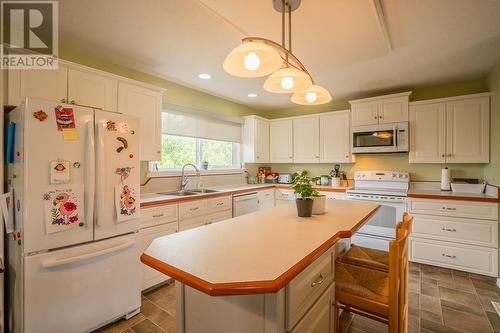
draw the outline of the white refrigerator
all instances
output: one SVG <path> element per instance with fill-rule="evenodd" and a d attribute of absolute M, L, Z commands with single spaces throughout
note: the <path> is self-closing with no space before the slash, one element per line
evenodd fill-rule
<path fill-rule="evenodd" d="M 139 162 L 139 119 L 121 114 L 38 99 L 27 98 L 21 105 L 8 114 L 8 124 L 15 134 L 6 144 L 11 146 L 12 161 L 8 164 L 8 187 L 13 189 L 13 233 L 8 235 L 9 327 L 11 332 L 88 332 L 120 317 L 133 315 L 139 311 L 141 298 L 140 252 L 137 232 L 139 228 L 140 167 Z"/>

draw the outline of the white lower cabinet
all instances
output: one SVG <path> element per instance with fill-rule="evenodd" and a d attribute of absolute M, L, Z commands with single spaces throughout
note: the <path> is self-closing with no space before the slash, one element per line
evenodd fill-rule
<path fill-rule="evenodd" d="M 323 191 L 319 191 L 320 196 L 321 195 L 325 195 L 327 200 L 344 200 L 345 198 L 345 192 L 337 192 Z"/>
<path fill-rule="evenodd" d="M 198 217 L 194 217 L 182 220 L 179 221 L 179 231 L 183 231 L 195 228 L 202 226 L 206 224 L 205 220 L 203 216 L 196 216 Z"/>
<path fill-rule="evenodd" d="M 269 189 L 265 190 L 261 190 L 257 192 L 258 198 L 258 204 L 259 210 L 261 210 L 271 208 L 275 206 L 274 189 Z"/>
<path fill-rule="evenodd" d="M 287 189 L 277 189 L 279 188 L 275 189 L 275 205 L 277 206 L 285 204 L 290 204 L 290 201 L 294 201 L 296 197 L 293 190 Z"/>
<path fill-rule="evenodd" d="M 182 231 L 195 228 L 232 218 L 231 203 L 231 196 L 222 196 L 218 197 L 184 202 L 179 204 L 179 231 Z"/>
<path fill-rule="evenodd" d="M 210 214 L 205 217 L 205 224 L 210 224 L 218 222 L 232 218 L 232 212 L 229 210 L 225 210 L 227 211 L 217 212 L 219 213 Z"/>
<path fill-rule="evenodd" d="M 291 332 L 292 333 L 330 333 L 334 332 L 334 324 L 335 326 L 333 307 L 335 300 L 334 296 L 335 288 L 332 283 L 310 310 Z"/>
<path fill-rule="evenodd" d="M 408 202 L 408 208 L 410 215 L 414 217 L 413 227 L 410 239 L 410 260 L 416 262 L 460 270 L 496 277 L 498 273 L 498 203 L 451 200 L 423 199 L 410 198 Z"/>
<path fill-rule="evenodd" d="M 422 239 L 413 236 L 410 241 L 411 260 L 416 262 L 476 273 L 494 277 L 498 276 L 498 249 L 441 241 Z"/>
<path fill-rule="evenodd" d="M 154 239 L 174 233 L 178 231 L 178 227 L 177 220 L 174 222 L 165 224 L 151 227 L 139 230 L 139 234 L 141 243 L 141 254 L 147 249 Z M 149 288 L 169 279 L 168 276 L 148 266 L 141 263 L 142 269 L 142 291 Z"/>

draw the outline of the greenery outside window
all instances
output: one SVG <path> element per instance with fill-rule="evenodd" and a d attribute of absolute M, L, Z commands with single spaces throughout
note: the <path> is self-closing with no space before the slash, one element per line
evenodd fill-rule
<path fill-rule="evenodd" d="M 191 163 L 199 166 L 204 162 L 208 162 L 209 169 L 232 169 L 239 168 L 239 143 L 182 136 L 178 135 L 162 134 L 162 146 L 161 161 L 156 162 L 156 167 L 158 171 L 165 171 L 179 169 L 186 163 Z"/>

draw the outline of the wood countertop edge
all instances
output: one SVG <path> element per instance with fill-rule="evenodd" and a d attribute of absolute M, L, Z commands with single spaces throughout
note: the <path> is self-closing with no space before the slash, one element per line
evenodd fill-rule
<path fill-rule="evenodd" d="M 498 203 L 500 202 L 500 198 L 489 197 L 479 197 L 457 196 L 446 195 L 436 194 L 425 194 L 413 193 L 409 193 L 408 196 L 410 198 L 433 199 L 451 200 L 468 201 L 483 202 Z"/>
<path fill-rule="evenodd" d="M 282 189 L 291 189 L 291 185 L 268 184 L 268 186 L 264 186 L 252 188 L 243 189 L 235 190 L 230 190 L 213 193 L 201 194 L 193 196 L 185 197 L 177 197 L 166 199 L 154 200 L 156 201 L 141 202 L 140 207 L 146 207 L 182 202 L 211 198 L 216 197 L 226 196 L 245 193 L 255 192 L 257 191 L 277 188 Z M 314 187 L 318 190 L 325 192 L 337 192 L 342 193 L 346 191 L 346 188 L 332 188 Z"/>
<path fill-rule="evenodd" d="M 355 225 L 351 230 L 339 231 L 310 253 L 274 280 L 249 281 L 218 283 L 212 283 L 179 269 L 163 262 L 145 253 L 141 254 L 141 262 L 148 266 L 165 274 L 180 282 L 211 296 L 252 295 L 250 294 L 276 293 L 308 266 L 335 244 L 338 239 L 345 238 L 349 238 L 381 207 L 378 204 L 369 214 Z"/>

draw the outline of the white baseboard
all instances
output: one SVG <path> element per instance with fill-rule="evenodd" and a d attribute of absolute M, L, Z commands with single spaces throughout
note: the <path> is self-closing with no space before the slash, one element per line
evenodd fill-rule
<path fill-rule="evenodd" d="M 496 283 L 496 284 L 500 289 L 500 278 L 497 278 Z"/>

